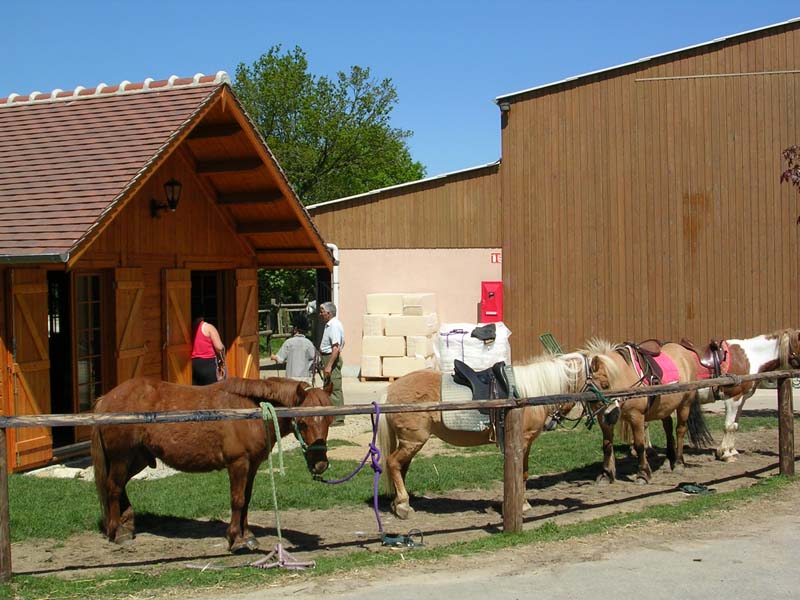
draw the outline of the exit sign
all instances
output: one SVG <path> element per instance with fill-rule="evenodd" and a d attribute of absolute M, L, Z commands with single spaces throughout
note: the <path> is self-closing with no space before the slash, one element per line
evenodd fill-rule
<path fill-rule="evenodd" d="M 490 263 L 493 264 L 501 264 L 502 262 L 502 253 L 500 252 L 494 252 L 490 253 Z"/>

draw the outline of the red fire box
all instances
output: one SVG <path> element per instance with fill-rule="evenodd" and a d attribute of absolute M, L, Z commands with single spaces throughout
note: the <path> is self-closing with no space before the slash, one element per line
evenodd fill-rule
<path fill-rule="evenodd" d="M 485 323 L 497 322 L 503 320 L 503 286 L 502 281 L 482 281 L 481 287 L 480 322 Z"/>

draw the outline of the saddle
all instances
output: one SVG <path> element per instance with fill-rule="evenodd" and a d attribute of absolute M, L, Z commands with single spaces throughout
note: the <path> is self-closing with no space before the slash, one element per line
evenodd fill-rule
<path fill-rule="evenodd" d="M 510 386 L 505 371 L 505 362 L 501 361 L 482 371 L 476 371 L 461 360 L 455 359 L 453 380 L 457 383 L 471 388 L 474 400 L 504 399 L 510 397 L 509 392 Z M 485 409 L 479 409 L 485 414 Z"/>
<path fill-rule="evenodd" d="M 476 371 L 461 360 L 455 359 L 453 378 L 454 382 L 471 388 L 474 400 L 506 399 L 512 397 L 513 391 L 513 386 L 509 381 L 504 360 L 496 363 L 491 367 L 481 371 Z M 496 443 L 502 452 L 504 448 L 504 421 L 505 411 L 494 409 L 478 409 L 480 413 L 490 415 L 490 419 L 495 431 Z"/>
<path fill-rule="evenodd" d="M 663 371 L 661 366 L 654 359 L 661 354 L 661 349 L 665 342 L 655 339 L 649 339 L 637 344 L 630 342 L 625 342 L 623 346 L 629 348 L 642 370 L 642 381 L 648 385 L 659 385 L 663 378 Z M 631 356 L 622 355 L 627 361 Z"/>
<path fill-rule="evenodd" d="M 707 369 L 712 373 L 714 378 L 719 377 L 722 373 L 722 365 L 727 359 L 727 350 L 722 340 L 710 340 L 709 344 L 701 348 L 696 347 L 692 341 L 682 337 L 680 344 L 685 348 L 695 353 L 701 365 Z"/>

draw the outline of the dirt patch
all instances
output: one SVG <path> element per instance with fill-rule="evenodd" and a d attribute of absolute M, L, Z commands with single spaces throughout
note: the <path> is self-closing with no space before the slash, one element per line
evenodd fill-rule
<path fill-rule="evenodd" d="M 632 458 L 618 461 L 619 482 L 599 487 L 594 481 L 599 468 L 543 475 L 528 481 L 527 497 L 533 508 L 524 518 L 524 528 L 534 528 L 547 521 L 565 524 L 615 513 L 635 511 L 650 505 L 683 502 L 688 496 L 677 489 L 681 482 L 696 482 L 723 492 L 747 486 L 778 472 L 777 430 L 737 434 L 737 446 L 741 453 L 736 462 L 724 463 L 714 460 L 713 450 L 687 450 L 687 469 L 682 473 L 672 473 L 659 454 L 649 459 L 654 470 L 653 482 L 643 487 L 632 482 L 636 466 Z M 138 536 L 131 543 L 121 546 L 104 541 L 99 533 L 84 533 L 59 542 L 50 541 L 22 542 L 12 544 L 12 565 L 15 574 L 43 574 L 70 577 L 80 577 L 122 567 L 140 571 L 194 565 L 245 565 L 272 549 L 277 541 L 272 511 L 253 511 L 249 521 L 263 548 L 258 553 L 230 556 L 224 536 L 227 523 L 216 520 L 192 520 L 141 515 L 137 517 Z M 441 496 L 412 496 L 412 505 L 416 511 L 409 520 L 402 521 L 387 512 L 388 506 L 381 506 L 384 531 L 403 534 L 419 528 L 428 547 L 487 536 L 502 529 L 502 483 L 490 490 L 454 491 Z M 360 507 L 328 510 L 281 510 L 281 520 L 285 547 L 300 559 L 309 560 L 333 554 L 361 549 L 378 552 L 396 551 L 380 545 L 376 521 L 370 502 Z M 356 446 L 338 446 L 331 451 L 331 458 L 361 460 L 371 437 L 368 418 L 334 430 L 334 437 L 348 437 Z M 442 444 L 432 439 L 423 451 L 427 454 L 442 452 Z"/>

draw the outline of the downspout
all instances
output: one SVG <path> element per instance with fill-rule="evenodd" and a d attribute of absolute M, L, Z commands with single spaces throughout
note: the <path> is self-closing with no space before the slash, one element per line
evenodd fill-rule
<path fill-rule="evenodd" d="M 337 315 L 340 311 L 339 300 L 339 250 L 336 244 L 330 243 L 326 243 L 326 246 L 330 248 L 333 254 L 334 259 L 331 280 L 331 290 L 332 302 L 337 308 Z"/>

